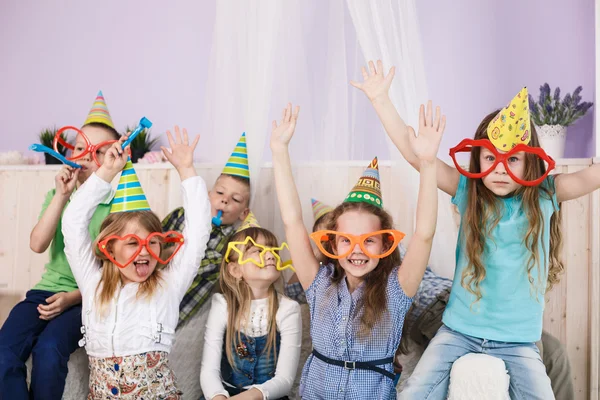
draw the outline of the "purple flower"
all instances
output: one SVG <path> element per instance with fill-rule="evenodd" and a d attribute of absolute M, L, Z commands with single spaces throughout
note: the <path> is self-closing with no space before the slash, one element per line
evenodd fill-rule
<path fill-rule="evenodd" d="M 546 82 L 544 85 L 540 86 L 540 91 L 539 104 L 541 107 L 545 103 L 547 95 L 546 92 L 546 86 L 548 89 L 548 95 L 549 93 L 549 86 Z"/>
<path fill-rule="evenodd" d="M 582 88 L 580 85 L 579 87 L 577 87 L 573 93 L 572 99 L 574 107 L 575 106 L 577 106 L 580 102 L 582 99 L 582 97 L 580 95 Z"/>
<path fill-rule="evenodd" d="M 581 108 L 582 115 L 586 115 L 585 114 L 593 105 L 593 103 L 591 102 L 585 102 L 580 105 L 583 105 L 582 110 Z"/>
<path fill-rule="evenodd" d="M 560 88 L 558 87 L 556 87 L 554 93 L 554 101 L 557 103 L 561 102 L 560 101 Z"/>
<path fill-rule="evenodd" d="M 567 94 L 564 98 L 563 103 L 565 107 L 569 108 L 571 106 L 572 100 L 571 94 Z"/>

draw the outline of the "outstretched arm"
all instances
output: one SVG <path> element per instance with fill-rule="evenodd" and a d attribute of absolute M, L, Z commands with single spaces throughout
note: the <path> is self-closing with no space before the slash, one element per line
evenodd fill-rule
<path fill-rule="evenodd" d="M 595 164 L 582 170 L 572 173 L 557 175 L 555 179 L 557 202 L 561 202 L 575 199 L 590 193 L 600 188 L 600 164 Z"/>
<path fill-rule="evenodd" d="M 282 120 L 279 126 L 274 120 L 272 125 L 273 129 L 270 143 L 273 156 L 274 175 L 277 195 L 287 240 L 298 278 L 305 291 L 312 283 L 318 272 L 319 264 L 312 250 L 306 228 L 303 222 L 301 205 L 292 172 L 288 146 L 294 132 L 299 110 L 298 106 L 292 113 L 292 107 L 290 103 L 284 110 Z"/>
<path fill-rule="evenodd" d="M 363 91 L 371 102 L 388 135 L 403 156 L 416 170 L 420 171 L 421 165 L 419 157 L 412 149 L 410 139 L 414 134 L 414 130 L 403 121 L 393 104 L 389 96 L 389 90 L 395 74 L 395 67 L 391 68 L 388 74 L 384 75 L 382 61 L 378 60 L 376 69 L 373 61 L 369 61 L 369 73 L 363 66 L 362 71 L 363 79 L 362 83 L 351 81 L 351 85 Z M 436 158 L 435 163 L 437 170 L 437 187 L 452 196 L 456 193 L 460 176 L 458 171 L 441 160 Z M 428 101 L 426 113 L 423 104 L 420 109 L 420 123 L 426 118 L 431 119 L 433 114 L 432 103 Z M 436 107 L 435 117 L 442 129 L 445 125 L 445 117 L 440 118 L 440 108 Z"/>
<path fill-rule="evenodd" d="M 436 165 L 437 159 L 436 157 L 444 128 L 444 124 L 440 122 L 440 118 L 432 119 L 430 115 L 426 118 L 420 118 L 419 137 L 415 137 L 414 133 L 409 136 L 410 147 L 419 160 L 420 180 L 416 217 L 416 229 L 403 260 L 401 267 L 398 271 L 398 280 L 405 293 L 411 297 L 416 294 L 425 271 L 430 254 L 437 221 L 438 205 L 437 187 L 436 183 L 438 169 Z"/>

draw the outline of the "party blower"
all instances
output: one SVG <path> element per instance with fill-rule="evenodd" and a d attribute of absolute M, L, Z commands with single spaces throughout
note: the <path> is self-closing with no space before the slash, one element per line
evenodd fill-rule
<path fill-rule="evenodd" d="M 222 210 L 218 210 L 218 212 L 216 216 L 212 218 L 212 223 L 216 226 L 221 226 L 222 222 L 221 220 L 223 212 Z"/>
<path fill-rule="evenodd" d="M 125 149 L 125 147 L 131 144 L 131 143 L 135 138 L 143 129 L 147 129 L 151 127 L 152 127 L 152 122 L 145 117 L 141 117 L 139 124 L 137 126 L 134 130 L 129 136 L 127 140 L 122 144 L 122 148 Z"/>
<path fill-rule="evenodd" d="M 74 168 L 81 168 L 81 165 L 69 160 L 61 154 L 46 146 L 39 144 L 33 144 L 29 146 L 29 150 L 48 154 L 53 157 L 65 164 Z"/>

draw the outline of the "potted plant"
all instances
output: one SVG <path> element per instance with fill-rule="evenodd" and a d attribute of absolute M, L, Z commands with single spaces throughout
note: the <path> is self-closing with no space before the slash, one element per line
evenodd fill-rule
<path fill-rule="evenodd" d="M 157 138 L 151 138 L 151 134 L 149 129 L 144 128 L 133 140 L 130 145 L 131 153 L 131 159 L 134 164 L 155 146 L 159 139 Z M 127 126 L 125 130 L 128 134 L 135 129 Z"/>
<path fill-rule="evenodd" d="M 581 102 L 582 98 L 580 94 L 582 90 L 581 86 L 577 87 L 572 95 L 568 93 L 561 102 L 560 88 L 556 87 L 552 96 L 550 85 L 546 83 L 540 87 L 540 92 L 539 101 L 536 102 L 530 94 L 529 99 L 531 113 L 531 117 L 536 127 L 541 146 L 549 155 L 555 159 L 562 158 L 564 154 L 567 127 L 572 124 L 581 117 L 593 106 L 593 102 Z"/>
<path fill-rule="evenodd" d="M 47 147 L 53 148 L 53 142 L 57 131 L 56 126 L 52 128 L 47 128 L 41 131 L 39 135 L 39 143 Z M 45 164 L 61 164 L 61 162 L 48 154 L 44 153 Z M 67 149 L 59 143 L 58 146 L 58 152 L 66 157 Z M 62 137 L 65 141 L 67 140 L 63 133 Z"/>

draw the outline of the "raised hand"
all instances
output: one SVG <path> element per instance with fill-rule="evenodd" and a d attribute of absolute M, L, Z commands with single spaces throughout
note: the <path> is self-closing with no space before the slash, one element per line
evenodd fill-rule
<path fill-rule="evenodd" d="M 96 173 L 99 177 L 108 182 L 111 182 L 116 175 L 122 171 L 129 157 L 130 151 L 130 147 L 128 146 L 124 149 L 122 149 L 122 144 L 126 141 L 128 137 L 127 135 L 123 135 L 118 141 L 112 144 L 105 154 L 103 163 Z"/>
<path fill-rule="evenodd" d="M 292 104 L 290 102 L 283 111 L 282 119 L 278 125 L 276 121 L 272 121 L 272 133 L 270 143 L 271 149 L 273 151 L 287 147 L 294 133 L 296 124 L 298 118 L 300 107 L 296 106 L 292 112 Z"/>
<path fill-rule="evenodd" d="M 71 167 L 67 165 L 63 165 L 63 166 L 55 177 L 56 195 L 65 196 L 70 196 L 74 189 L 77 182 L 77 178 L 79 174 L 80 169 Z"/>
<path fill-rule="evenodd" d="M 195 149 L 200 137 L 198 134 L 190 145 L 187 129 L 183 128 L 181 133 L 179 126 L 174 126 L 175 138 L 169 130 L 166 131 L 170 149 L 168 149 L 161 145 L 161 149 L 165 157 L 178 171 L 182 181 L 191 176 L 195 176 L 196 174 L 193 164 L 193 157 Z"/>
<path fill-rule="evenodd" d="M 389 89 L 395 74 L 395 67 L 391 67 L 387 75 L 384 75 L 383 68 L 383 64 L 381 60 L 377 60 L 377 68 L 372 60 L 368 62 L 369 72 L 363 66 L 361 70 L 363 78 L 363 82 L 361 83 L 354 81 L 350 81 L 351 85 L 363 91 L 371 102 L 383 96 L 388 96 Z"/>
<path fill-rule="evenodd" d="M 427 105 L 427 110 L 426 114 L 424 105 L 420 105 L 419 118 L 419 134 L 417 137 L 413 129 L 409 126 L 409 137 L 412 150 L 417 157 L 422 161 L 432 162 L 436 160 L 439 147 L 446 123 L 446 117 L 441 115 L 440 106 L 436 107 L 435 118 L 433 116 L 432 107 L 432 103 L 430 100 Z"/>

